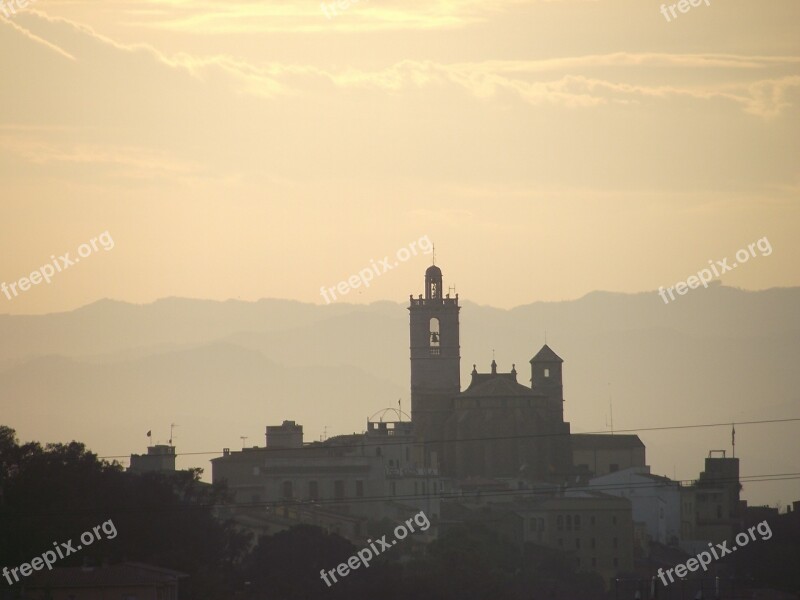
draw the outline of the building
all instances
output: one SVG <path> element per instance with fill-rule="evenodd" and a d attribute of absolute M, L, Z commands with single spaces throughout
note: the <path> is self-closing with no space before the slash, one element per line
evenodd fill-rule
<path fill-rule="evenodd" d="M 742 529 L 743 521 L 740 498 L 741 485 L 739 479 L 739 458 L 726 458 L 724 450 L 710 452 L 705 461 L 705 469 L 694 483 L 681 488 L 682 517 L 681 530 L 681 538 L 687 551 L 696 546 L 700 547 L 710 541 L 717 542 L 731 538 Z M 716 452 L 723 456 L 713 456 Z"/>
<path fill-rule="evenodd" d="M 607 583 L 619 574 L 633 572 L 633 556 L 634 530 L 631 503 L 628 499 L 597 492 L 574 490 L 569 490 L 562 495 L 532 502 L 529 506 L 515 510 L 523 524 L 523 541 L 560 549 L 574 556 L 580 570 L 596 572 L 602 576 Z"/>
<path fill-rule="evenodd" d="M 177 571 L 139 563 L 127 562 L 115 565 L 100 567 L 79 567 L 57 568 L 35 572 L 25 581 L 25 597 L 31 600 L 104 600 L 111 598 L 146 600 L 180 600 L 179 589 L 179 580 L 188 576 Z"/>
<path fill-rule="evenodd" d="M 530 481 L 564 481 L 572 471 L 569 424 L 563 421 L 563 404 L 562 359 L 546 345 L 531 360 L 531 388 L 518 383 L 515 365 L 508 373 L 500 373 L 494 360 L 489 373 L 479 373 L 474 365 L 470 385 L 462 393 L 460 383 L 459 298 L 443 294 L 442 270 L 434 265 L 427 269 L 425 275 L 425 293 L 417 298 L 410 296 L 410 342 L 412 419 L 418 439 L 424 443 L 426 465 L 439 466 L 443 475 L 456 478 L 479 477 L 523 477 Z"/>
<path fill-rule="evenodd" d="M 634 572 L 634 527 L 630 501 L 626 498 L 590 491 L 552 488 L 550 492 L 533 492 L 524 496 L 515 495 L 511 500 L 495 501 L 490 495 L 485 498 L 465 496 L 458 501 L 457 506 L 448 506 L 446 510 L 450 521 L 457 520 L 468 525 L 471 520 L 485 524 L 519 546 L 531 544 L 561 551 L 574 559 L 579 570 L 598 573 L 607 583 L 618 575 Z"/>
<path fill-rule="evenodd" d="M 130 460 L 130 465 L 128 471 L 136 473 L 159 472 L 174 472 L 176 456 L 174 446 L 161 444 L 147 447 L 147 455 L 140 455 L 132 454 Z"/>
<path fill-rule="evenodd" d="M 415 443 L 413 427 L 410 421 L 404 421 L 400 412 L 387 408 L 378 419 L 369 419 L 365 433 L 339 436 L 321 442 L 303 443 L 302 426 L 287 420 L 281 426 L 268 426 L 266 432 L 266 447 L 245 448 L 237 453 L 225 448 L 222 457 L 212 459 L 212 479 L 214 483 L 225 481 L 233 494 L 234 503 L 247 508 L 252 519 L 252 508 L 258 508 L 289 518 L 296 517 L 299 522 L 315 522 L 335 531 L 338 525 L 342 534 L 354 539 L 366 534 L 366 522 L 372 520 L 407 518 L 422 509 L 431 521 L 439 517 L 439 493 L 444 490 L 444 483 L 435 469 L 422 467 L 419 445 Z M 329 513 L 340 514 L 340 523 L 334 523 Z M 386 420 L 386 414 L 397 413 L 398 420 Z"/>
<path fill-rule="evenodd" d="M 642 468 L 646 467 L 645 446 L 637 435 L 589 434 L 572 434 L 571 439 L 573 465 L 578 472 L 589 477 L 598 477 L 621 470 L 637 467 Z"/>
<path fill-rule="evenodd" d="M 656 542 L 666 545 L 677 545 L 681 534 L 681 488 L 678 482 L 673 481 L 668 478 L 651 474 L 650 467 L 630 467 L 593 478 L 589 481 L 588 488 L 608 494 L 627 498 L 631 503 L 634 523 L 642 523 L 649 538 L 648 542 Z"/>

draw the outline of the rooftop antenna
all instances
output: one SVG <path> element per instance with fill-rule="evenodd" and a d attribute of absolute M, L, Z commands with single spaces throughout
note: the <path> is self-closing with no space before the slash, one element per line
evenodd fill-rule
<path fill-rule="evenodd" d="M 732 457 L 735 458 L 735 435 L 736 433 L 735 428 L 735 424 L 732 423 L 732 430 L 731 434 L 732 438 Z"/>
<path fill-rule="evenodd" d="M 432 244 L 432 251 L 433 249 L 432 256 L 432 264 L 435 265 L 435 244 L 436 243 Z"/>
<path fill-rule="evenodd" d="M 246 439 L 248 439 L 248 436 L 240 436 L 240 438 L 242 441 L 242 447 L 244 450 L 245 446 Z"/>
<path fill-rule="evenodd" d="M 169 445 L 172 446 L 173 444 L 173 429 L 178 426 L 174 423 L 171 423 L 170 426 L 170 434 Z"/>

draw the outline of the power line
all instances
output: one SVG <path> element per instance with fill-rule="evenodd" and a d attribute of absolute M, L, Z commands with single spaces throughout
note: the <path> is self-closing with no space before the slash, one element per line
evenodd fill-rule
<path fill-rule="evenodd" d="M 322 444 L 315 442 L 301 448 L 306 449 L 334 449 L 363 448 L 377 446 L 383 447 L 409 444 L 422 446 L 434 444 L 455 443 L 538 438 L 583 435 L 606 435 L 610 437 L 616 437 L 620 434 L 626 434 L 661 431 L 721 427 L 729 427 L 733 425 L 750 425 L 784 423 L 800 421 L 800 417 L 751 421 L 712 423 L 618 429 L 612 434 L 607 431 L 581 432 L 554 432 L 501 436 L 479 437 L 460 439 L 418 440 L 406 441 L 364 442 L 349 444 Z M 189 452 L 175 453 L 176 456 L 223 454 L 223 451 L 204 451 L 200 452 Z M 250 451 L 270 451 L 283 452 L 293 449 L 281 448 L 263 448 L 246 449 Z M 129 458 L 130 455 L 109 455 L 97 457 L 101 459 Z M 341 437 L 368 435 L 363 433 L 345 434 Z"/>

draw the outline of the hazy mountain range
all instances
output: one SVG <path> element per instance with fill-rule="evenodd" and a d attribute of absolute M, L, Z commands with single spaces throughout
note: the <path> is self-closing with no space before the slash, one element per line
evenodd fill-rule
<path fill-rule="evenodd" d="M 409 412 L 408 313 L 403 303 L 381 302 L 368 305 L 335 304 L 322 306 L 282 300 L 220 302 L 171 298 L 144 305 L 104 300 L 70 312 L 37 316 L 0 316 L 0 422 L 15 428 L 22 440 L 58 441 L 81 440 L 102 456 L 145 452 L 147 430 L 153 429 L 153 441 L 167 442 L 170 423 L 177 423 L 174 440 L 179 452 L 219 452 L 223 447 L 240 448 L 245 435 L 247 445 L 264 445 L 264 427 L 290 418 L 304 425 L 306 440 L 363 430 L 368 417 L 383 408 L 401 406 Z M 574 301 L 534 303 L 506 311 L 462 301 L 461 320 L 462 389 L 468 384 L 473 363 L 486 373 L 494 351 L 501 372 L 516 364 L 520 383 L 529 384 L 529 360 L 545 341 L 564 359 L 565 414 L 575 431 L 606 431 L 610 428 L 612 408 L 614 430 L 800 417 L 800 287 L 749 292 L 718 285 L 693 291 L 666 306 L 656 292 L 639 294 L 593 293 Z M 730 425 L 720 427 L 641 432 L 654 472 L 683 479 L 695 479 L 709 450 L 730 449 Z M 776 424 L 736 425 L 736 451 L 743 475 L 800 473 L 800 421 Z M 744 495 L 752 504 L 800 500 L 800 479 L 745 484 Z M 179 457 L 179 467 L 201 466 L 210 474 L 209 453 Z"/>

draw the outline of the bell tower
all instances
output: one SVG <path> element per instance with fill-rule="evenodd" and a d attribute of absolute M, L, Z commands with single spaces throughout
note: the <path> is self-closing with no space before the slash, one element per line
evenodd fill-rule
<path fill-rule="evenodd" d="M 546 343 L 530 361 L 531 367 L 531 385 L 533 392 L 547 397 L 548 413 L 551 419 L 563 422 L 563 408 L 564 400 L 563 396 L 562 365 L 563 361 Z"/>
<path fill-rule="evenodd" d="M 460 393 L 460 355 L 458 294 L 453 298 L 443 294 L 442 271 L 433 264 L 425 272 L 425 294 L 415 298 L 410 295 L 410 349 L 411 371 L 411 402 L 412 418 L 417 438 L 425 443 L 426 461 L 432 467 L 444 462 L 444 454 L 448 450 L 442 442 L 445 436 L 444 425 L 447 418 L 452 413 L 453 398 Z"/>

